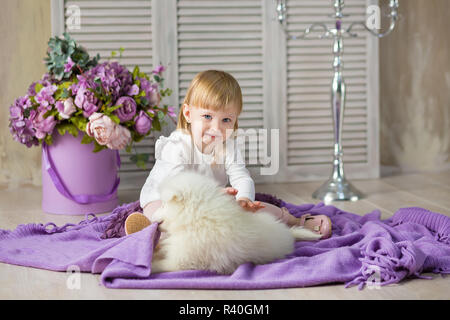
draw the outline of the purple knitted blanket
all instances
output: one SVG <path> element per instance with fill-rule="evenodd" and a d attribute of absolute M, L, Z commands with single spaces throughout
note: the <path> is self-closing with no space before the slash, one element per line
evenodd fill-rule
<path fill-rule="evenodd" d="M 361 290 L 366 285 L 385 285 L 399 282 L 407 277 L 420 277 L 423 272 L 450 274 L 450 217 L 420 208 L 404 208 L 397 211 L 389 220 L 380 220 L 380 212 L 376 210 L 363 216 L 356 215 L 322 203 L 298 205 L 287 203 L 270 195 L 258 194 L 256 199 L 287 207 L 296 217 L 306 213 L 328 215 L 333 223 L 333 237 L 316 242 L 296 241 L 295 249 L 290 256 L 264 265 L 242 264 L 230 275 L 218 275 L 213 272 L 194 270 L 155 274 L 151 274 L 151 260 L 154 246 L 160 237 L 155 223 L 138 233 L 120 237 L 123 220 L 130 212 L 142 210 L 138 201 L 120 206 L 109 215 L 100 218 L 90 214 L 77 225 L 69 224 L 59 227 L 52 223 L 19 225 L 15 230 L 0 230 L 0 262 L 57 271 L 65 271 L 76 266 L 83 272 L 99 273 L 103 286 L 111 288 L 163 288 L 234 289 L 264 289 L 301 287 L 332 283 L 344 283 L 346 287 L 358 285 Z"/>

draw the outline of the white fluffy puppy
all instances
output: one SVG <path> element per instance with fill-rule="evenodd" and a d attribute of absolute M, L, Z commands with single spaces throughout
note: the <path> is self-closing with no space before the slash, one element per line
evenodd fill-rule
<path fill-rule="evenodd" d="M 152 215 L 152 222 L 160 222 L 160 231 L 165 233 L 155 250 L 152 262 L 152 273 L 190 269 L 211 270 L 223 274 L 232 273 L 239 265 L 249 262 L 256 264 L 264 264 L 284 257 L 293 251 L 295 238 L 293 232 L 285 224 L 278 221 L 269 213 L 260 210 L 255 213 L 246 211 L 212 179 L 193 172 L 183 172 L 165 180 L 160 186 L 160 194 L 163 205 Z M 306 232 L 305 239 L 312 232 Z M 303 230 L 297 230 L 301 235 Z"/>

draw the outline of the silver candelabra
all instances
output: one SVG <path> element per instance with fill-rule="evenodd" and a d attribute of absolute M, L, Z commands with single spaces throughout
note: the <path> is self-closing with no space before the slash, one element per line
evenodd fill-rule
<path fill-rule="evenodd" d="M 332 66 L 334 73 L 331 88 L 331 103 L 334 131 L 334 154 L 332 174 L 330 178 L 318 189 L 313 194 L 313 198 L 324 200 L 326 202 L 337 200 L 348 200 L 355 201 L 363 197 L 362 193 L 355 188 L 345 177 L 343 163 L 343 152 L 341 138 L 345 103 L 346 87 L 342 72 L 343 41 L 344 37 L 358 37 L 358 34 L 352 31 L 355 26 L 359 25 L 376 37 L 381 38 L 392 32 L 398 19 L 398 0 L 390 0 L 389 4 L 390 12 L 388 16 L 390 19 L 390 28 L 383 33 L 368 27 L 365 22 L 355 22 L 349 25 L 345 30 L 342 25 L 342 19 L 348 15 L 343 14 L 344 0 L 332 0 L 335 13 L 330 16 L 335 19 L 335 24 L 334 28 L 330 28 L 324 23 L 315 23 L 311 25 L 300 35 L 290 35 L 286 28 L 286 15 L 287 9 L 285 0 L 277 0 L 277 18 L 283 28 L 288 39 L 312 39 L 307 37 L 312 32 L 320 31 L 319 39 L 327 38 L 334 40 L 332 50 L 334 57 Z"/>

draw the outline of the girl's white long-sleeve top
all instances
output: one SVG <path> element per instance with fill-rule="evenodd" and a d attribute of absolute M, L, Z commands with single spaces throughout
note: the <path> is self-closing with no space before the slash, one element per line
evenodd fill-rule
<path fill-rule="evenodd" d="M 236 200 L 245 197 L 253 201 L 255 197 L 255 190 L 254 183 L 247 169 L 235 139 L 231 138 L 226 141 L 226 146 L 224 154 L 221 161 L 217 161 L 213 154 L 207 154 L 201 153 L 194 143 L 190 134 L 186 134 L 179 130 L 176 130 L 167 137 L 160 136 L 155 145 L 155 157 L 156 161 L 146 180 L 140 194 L 140 204 L 143 209 L 150 202 L 159 200 L 160 196 L 158 188 L 161 182 L 166 178 L 185 170 L 195 171 L 213 178 L 221 185 L 225 188 L 228 184 L 238 190 Z"/>

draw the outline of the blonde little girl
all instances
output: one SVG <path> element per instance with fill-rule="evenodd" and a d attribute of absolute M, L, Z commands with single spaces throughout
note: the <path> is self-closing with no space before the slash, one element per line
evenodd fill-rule
<path fill-rule="evenodd" d="M 140 204 L 143 209 L 143 214 L 137 212 L 129 215 L 125 222 L 125 233 L 129 234 L 139 231 L 151 223 L 152 215 L 161 205 L 158 192 L 158 187 L 161 181 L 184 170 L 193 170 L 216 179 L 224 187 L 224 191 L 235 198 L 244 209 L 251 212 L 264 208 L 289 226 L 302 225 L 325 238 L 329 237 L 331 233 L 331 225 L 328 217 L 321 215 L 317 216 L 305 215 L 299 218 L 294 217 L 284 208 L 279 208 L 271 204 L 255 200 L 255 192 L 254 183 L 246 167 L 236 142 L 234 134 L 238 127 L 238 117 L 242 111 L 242 95 L 240 87 L 236 79 L 226 72 L 214 70 L 207 70 L 196 75 L 189 87 L 179 114 L 177 128 L 169 137 L 160 136 L 155 145 L 155 164 L 146 180 L 140 194 Z M 225 187 L 229 183 L 232 187 Z"/>

